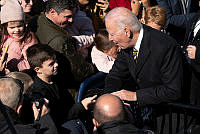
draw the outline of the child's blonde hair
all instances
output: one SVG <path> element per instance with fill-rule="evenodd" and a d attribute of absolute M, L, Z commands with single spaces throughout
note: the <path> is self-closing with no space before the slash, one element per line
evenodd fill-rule
<path fill-rule="evenodd" d="M 30 87 L 33 83 L 33 79 L 31 78 L 32 77 L 27 74 L 22 72 L 10 72 L 10 73 L 6 75 L 6 76 L 16 79 L 20 80 L 24 85 L 23 95 L 25 92 L 26 94 L 26 92 Z"/>
<path fill-rule="evenodd" d="M 160 7 L 161 6 L 155 6 L 151 7 L 147 9 L 147 13 L 144 19 L 145 20 L 145 24 L 152 23 L 154 23 L 158 25 L 163 28 L 166 22 L 166 13 L 165 9 Z"/>

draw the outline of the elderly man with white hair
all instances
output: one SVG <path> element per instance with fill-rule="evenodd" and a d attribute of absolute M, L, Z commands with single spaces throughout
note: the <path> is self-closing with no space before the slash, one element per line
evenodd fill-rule
<path fill-rule="evenodd" d="M 182 85 L 182 77 L 183 73 L 182 68 L 182 58 L 180 48 L 177 44 L 176 41 L 167 35 L 150 27 L 141 24 L 133 13 L 127 9 L 122 7 L 118 7 L 110 11 L 105 18 L 105 22 L 106 28 L 109 34 L 109 39 L 113 41 L 117 45 L 121 48 L 120 53 L 116 59 L 114 64 L 105 81 L 105 91 L 117 96 L 121 98 L 122 100 L 130 102 L 134 102 L 133 108 L 142 108 L 140 113 L 136 117 L 141 116 L 142 124 L 140 127 L 147 127 L 154 128 L 152 121 L 152 104 L 156 110 L 162 110 L 155 104 L 159 104 L 165 102 L 171 102 L 176 100 L 180 97 L 181 93 Z"/>

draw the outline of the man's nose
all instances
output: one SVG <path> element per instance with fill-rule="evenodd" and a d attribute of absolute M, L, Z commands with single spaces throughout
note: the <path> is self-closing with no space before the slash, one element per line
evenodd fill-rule
<path fill-rule="evenodd" d="M 113 36 L 109 34 L 108 38 L 109 36 L 109 40 L 113 41 Z"/>
<path fill-rule="evenodd" d="M 54 64 L 54 67 L 58 67 L 58 63 L 56 61 Z"/>

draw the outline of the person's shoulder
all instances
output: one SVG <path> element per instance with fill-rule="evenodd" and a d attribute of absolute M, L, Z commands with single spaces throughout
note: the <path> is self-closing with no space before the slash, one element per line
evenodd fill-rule
<path fill-rule="evenodd" d="M 151 27 L 144 25 L 144 35 L 146 31 L 147 32 L 148 32 L 151 37 L 151 39 L 152 37 L 154 41 L 160 41 L 168 43 L 169 42 L 174 42 L 175 43 L 176 42 L 175 39 L 172 38 L 172 37 L 165 33 L 161 31 L 155 29 Z"/>
<path fill-rule="evenodd" d="M 47 84 L 37 76 L 36 75 L 33 79 L 32 89 L 33 88 L 41 88 L 45 85 Z"/>
<path fill-rule="evenodd" d="M 127 121 L 123 120 L 125 121 L 112 121 L 104 123 L 101 127 L 100 125 L 100 129 L 101 129 L 105 132 L 109 134 L 111 134 L 110 132 L 114 133 L 125 134 L 140 134 L 141 130 L 140 132 L 139 129 L 138 129 L 132 124 Z"/>
<path fill-rule="evenodd" d="M 45 95 L 49 93 L 47 93 L 50 88 L 51 90 L 51 85 L 45 82 L 38 77 L 36 76 L 34 79 L 34 81 L 29 90 L 29 92 L 33 94 L 34 97 L 34 95 L 39 96 L 47 96 Z"/>
<path fill-rule="evenodd" d="M 150 45 L 152 49 L 158 51 L 168 51 L 168 50 L 176 47 L 179 46 L 179 45 L 174 38 L 173 38 L 165 33 L 162 32 L 158 30 L 154 29 L 150 27 L 146 27 L 144 31 L 145 39 L 149 39 L 148 41 L 149 47 Z M 145 36 L 145 32 L 147 32 L 146 34 Z"/>
<path fill-rule="evenodd" d="M 74 17 L 75 21 L 76 21 L 80 20 L 78 21 L 82 20 L 86 20 L 90 21 L 92 20 L 88 17 L 87 16 L 85 12 L 78 10 L 75 16 Z"/>
<path fill-rule="evenodd" d="M 59 35 L 58 33 L 58 35 L 54 37 L 51 41 L 49 41 L 48 45 L 50 46 L 55 50 L 61 53 L 63 53 L 65 51 L 71 51 L 75 50 L 74 46 L 75 44 L 75 40 L 74 42 L 73 38 L 67 36 Z"/>
<path fill-rule="evenodd" d="M 33 127 L 34 126 L 30 124 L 28 125 L 20 124 L 16 124 L 15 126 L 16 132 L 21 134 L 25 134 L 32 133 L 30 134 L 35 133 L 36 133 L 37 129 Z"/>
<path fill-rule="evenodd" d="M 86 13 L 84 11 L 78 10 L 75 15 L 75 17 L 86 17 Z"/>

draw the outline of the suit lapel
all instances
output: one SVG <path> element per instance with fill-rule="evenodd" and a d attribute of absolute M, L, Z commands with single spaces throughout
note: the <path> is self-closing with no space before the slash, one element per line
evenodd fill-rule
<path fill-rule="evenodd" d="M 138 57 L 138 61 L 136 66 L 136 70 L 134 71 L 136 71 L 136 75 L 140 72 L 142 68 L 150 53 L 149 45 L 150 37 L 150 33 L 151 32 L 147 31 L 147 27 L 143 25 L 144 29 L 144 33 L 140 48 Z"/>

